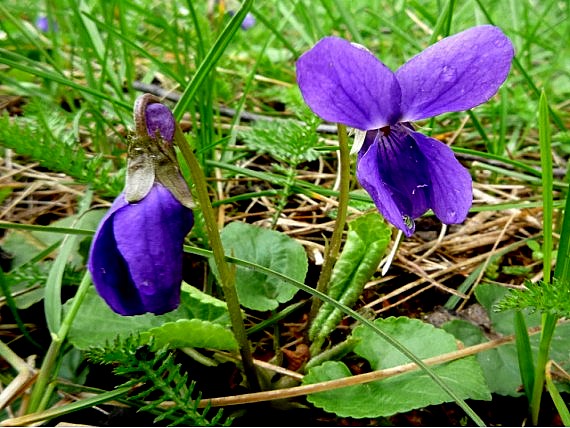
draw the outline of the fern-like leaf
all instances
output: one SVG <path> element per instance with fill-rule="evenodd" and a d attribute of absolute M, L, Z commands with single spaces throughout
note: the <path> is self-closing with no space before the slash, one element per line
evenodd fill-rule
<path fill-rule="evenodd" d="M 128 377 L 128 381 L 119 387 L 132 387 L 132 392 L 127 399 L 144 411 L 157 415 L 155 422 L 167 420 L 170 426 L 185 425 L 203 426 L 228 425 L 232 422 L 230 418 L 223 419 L 223 414 L 221 409 L 210 418 L 206 417 L 211 408 L 199 409 L 198 406 L 202 395 L 194 390 L 196 385 L 193 381 L 188 384 L 188 373 L 183 373 L 180 364 L 175 363 L 173 351 L 164 348 L 154 352 L 152 343 L 148 345 L 141 345 L 140 337 L 130 337 L 123 341 L 116 340 L 113 344 L 104 348 L 95 348 L 90 350 L 87 355 L 92 362 L 103 364 L 112 364 L 116 374 Z M 165 400 L 173 403 L 173 407 L 167 408 L 162 407 Z"/>
<path fill-rule="evenodd" d="M 0 115 L 0 145 L 13 150 L 20 155 L 28 157 L 49 170 L 64 173 L 72 177 L 80 183 L 90 184 L 93 188 L 103 195 L 116 196 L 122 190 L 124 179 L 124 172 L 115 173 L 115 168 L 110 161 L 106 160 L 100 155 L 89 155 L 74 139 L 71 130 L 71 120 L 61 111 L 48 110 L 37 101 L 33 101 L 26 108 L 24 117 L 10 117 L 6 115 Z"/>
<path fill-rule="evenodd" d="M 504 298 L 496 305 L 496 309 L 500 311 L 511 309 L 523 309 L 528 308 L 532 310 L 553 315 L 559 318 L 564 317 L 570 317 L 570 283 L 554 279 L 552 283 L 548 283 L 541 281 L 534 283 L 528 280 L 525 284 L 527 288 L 526 290 L 510 290 Z"/>

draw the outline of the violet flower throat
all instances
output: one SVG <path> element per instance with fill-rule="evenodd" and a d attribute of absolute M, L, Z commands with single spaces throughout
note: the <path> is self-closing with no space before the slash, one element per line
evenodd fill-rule
<path fill-rule="evenodd" d="M 129 143 L 126 186 L 124 191 L 117 197 L 99 225 L 93 239 L 89 256 L 88 265 L 96 290 L 112 310 L 122 315 L 135 315 L 147 313 L 161 314 L 173 310 L 179 305 L 183 262 L 183 242 L 193 225 L 192 199 L 187 185 L 180 173 L 172 143 L 176 127 L 174 118 L 170 110 L 151 95 L 146 94 L 138 98 L 135 104 L 135 135 Z"/>
<path fill-rule="evenodd" d="M 297 60 L 297 80 L 304 99 L 313 112 L 324 120 L 341 123 L 355 129 L 356 135 L 353 151 L 357 150 L 357 178 L 364 189 L 368 192 L 381 214 L 408 237 L 415 232 L 414 220 L 430 209 L 445 225 L 464 222 L 472 202 L 472 181 L 469 172 L 458 162 L 450 148 L 441 142 L 416 131 L 410 122 L 429 118 L 443 113 L 468 110 L 487 101 L 495 94 L 508 75 L 514 53 L 511 41 L 496 26 L 480 25 L 443 39 L 424 50 L 393 72 L 366 49 L 338 37 L 325 37 Z"/>

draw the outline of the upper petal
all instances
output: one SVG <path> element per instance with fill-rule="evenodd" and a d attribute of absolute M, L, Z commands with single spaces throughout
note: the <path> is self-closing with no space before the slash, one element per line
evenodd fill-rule
<path fill-rule="evenodd" d="M 464 31 L 453 36 L 442 39 L 411 59 L 395 72 L 402 92 L 401 103 L 402 121 L 413 121 L 435 116 L 442 113 L 467 110 L 487 101 L 494 95 L 509 73 L 514 52 L 510 39 L 497 27 L 489 25 L 482 25 Z"/>
<path fill-rule="evenodd" d="M 131 315 L 145 312 L 137 291 L 132 284 L 126 263 L 118 249 L 113 230 L 113 222 L 116 213 L 128 205 L 122 193 L 115 201 L 100 223 L 92 241 L 88 263 L 88 268 L 91 274 L 93 282 L 98 293 L 115 312 L 124 315 Z"/>
<path fill-rule="evenodd" d="M 338 37 L 327 37 L 322 39 L 311 49 L 302 55 L 296 63 L 297 81 L 304 99 L 313 112 L 327 121 L 341 123 L 362 130 L 376 129 L 396 122 L 400 114 L 400 89 L 393 72 L 368 51 Z"/>
<path fill-rule="evenodd" d="M 430 181 L 429 192 L 429 205 L 439 219 L 446 224 L 456 224 L 464 221 L 471 206 L 473 197 L 472 190 L 472 180 L 468 170 L 458 162 L 452 150 L 441 142 L 417 132 L 412 131 L 411 134 L 425 157 Z"/>
<path fill-rule="evenodd" d="M 165 186 L 157 183 L 145 198 L 138 203 L 130 204 L 116 213 L 113 223 L 113 230 L 118 249 L 125 261 L 132 281 L 144 308 L 144 312 L 159 314 L 175 309 L 179 304 L 182 275 L 183 241 L 193 224 L 192 211 L 179 203 Z"/>

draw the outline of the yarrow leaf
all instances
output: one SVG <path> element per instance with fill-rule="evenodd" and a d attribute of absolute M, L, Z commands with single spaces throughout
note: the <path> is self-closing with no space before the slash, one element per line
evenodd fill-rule
<path fill-rule="evenodd" d="M 254 124 L 251 130 L 243 131 L 239 134 L 246 143 L 249 148 L 257 151 L 269 153 L 274 158 L 296 164 L 303 161 L 312 161 L 318 158 L 319 152 L 315 150 L 318 140 L 318 134 L 315 132 L 316 126 L 310 126 L 290 120 L 286 121 L 282 120 L 274 120 L 272 121 L 259 121 Z"/>
<path fill-rule="evenodd" d="M 13 150 L 20 155 L 28 157 L 50 170 L 64 173 L 74 178 L 79 182 L 88 184 L 103 195 L 117 195 L 121 190 L 124 179 L 124 169 L 117 172 L 111 161 L 106 160 L 102 155 L 91 155 L 76 141 L 72 138 L 73 134 L 68 130 L 72 120 L 60 112 L 45 108 L 41 103 L 32 101 L 26 108 L 26 116 L 14 118 L 5 115 L 0 115 L 0 141 L 2 146 Z"/>
<path fill-rule="evenodd" d="M 126 376 L 128 380 L 119 387 L 131 387 L 132 393 L 125 398 L 138 408 L 140 412 L 148 411 L 158 415 L 154 421 L 158 422 L 164 420 L 169 421 L 168 426 L 184 425 L 189 426 L 228 426 L 231 422 L 230 418 L 223 420 L 223 414 L 221 409 L 209 417 L 210 406 L 200 410 L 198 406 L 201 399 L 201 393 L 195 391 L 196 385 L 194 381 L 188 383 L 188 373 L 183 372 L 181 365 L 175 362 L 173 353 L 164 347 L 153 352 L 152 348 L 156 348 L 156 344 L 151 341 L 148 345 L 141 344 L 141 336 L 129 336 L 125 338 L 116 340 L 104 347 L 91 348 L 87 353 L 88 359 L 98 364 L 113 364 L 115 374 Z M 161 405 L 166 401 L 172 401 L 174 405 L 165 408 Z"/>
<path fill-rule="evenodd" d="M 510 309 L 524 309 L 528 308 L 533 312 L 545 313 L 557 316 L 558 318 L 565 317 L 570 317 L 570 283 L 566 281 L 561 281 L 554 278 L 551 284 L 543 281 L 534 282 L 530 281 L 525 281 L 526 290 L 511 289 L 499 303 L 495 306 L 496 310 L 502 311 Z"/>

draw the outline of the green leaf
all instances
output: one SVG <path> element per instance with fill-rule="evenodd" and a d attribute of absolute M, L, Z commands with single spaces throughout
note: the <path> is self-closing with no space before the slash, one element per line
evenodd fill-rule
<path fill-rule="evenodd" d="M 302 161 L 312 161 L 318 158 L 319 153 L 315 148 L 319 141 L 319 135 L 315 132 L 316 128 L 316 123 L 312 123 L 308 126 L 304 123 L 299 123 L 292 121 L 260 121 L 253 124 L 253 127 L 241 132 L 240 135 L 244 140 L 249 148 L 258 152 L 266 152 L 276 159 L 287 160 L 292 164 L 298 163 Z"/>
<path fill-rule="evenodd" d="M 308 269 L 307 255 L 302 245 L 293 239 L 281 233 L 244 223 L 234 222 L 227 225 L 221 232 L 221 239 L 227 255 L 233 256 L 259 265 L 281 273 L 295 280 L 303 282 Z M 283 281 L 276 280 L 263 273 L 242 267 L 236 267 L 236 286 L 240 303 L 244 306 L 253 310 L 264 311 L 275 309 L 281 303 L 289 301 L 298 292 L 297 288 Z M 212 266 L 216 275 L 218 271 Z"/>
<path fill-rule="evenodd" d="M 158 349 L 167 345 L 171 347 L 188 347 L 209 348 L 225 350 L 236 350 L 238 346 L 231 330 L 221 325 L 210 322 L 197 319 L 185 319 L 174 322 L 168 322 L 159 327 L 154 328 L 142 334 L 141 337 L 148 340 L 154 336 L 154 344 Z"/>
<path fill-rule="evenodd" d="M 347 239 L 341 254 L 334 267 L 328 291 L 328 295 L 346 306 L 352 307 L 358 298 L 367 282 L 375 272 L 390 240 L 391 232 L 389 228 L 378 213 L 375 211 L 368 214 L 363 215 L 350 222 Z M 343 315 L 342 311 L 325 302 L 321 307 L 311 326 L 309 335 L 312 340 L 325 338 L 336 327 Z"/>
<path fill-rule="evenodd" d="M 223 301 L 209 295 L 188 284 L 183 282 L 182 287 L 181 301 L 183 306 L 187 312 L 187 318 L 191 319 L 193 318 L 213 322 L 224 325 L 230 325 L 229 314 L 227 308 L 227 304 Z"/>
<path fill-rule="evenodd" d="M 521 395 L 519 390 L 522 383 L 519 367 L 519 363 L 515 344 L 510 343 L 491 350 L 486 351 L 477 355 L 491 391 L 502 395 L 517 396 Z M 492 323 L 491 329 L 493 333 L 501 335 L 511 335 L 515 332 L 514 313 L 513 309 L 499 312 L 493 310 L 509 291 L 504 287 L 488 284 L 481 284 L 475 289 L 475 294 L 478 300 L 487 311 Z M 570 355 L 568 351 L 570 347 L 570 324 L 561 324 L 556 327 L 551 343 L 550 358 L 562 364 L 570 364 Z M 463 321 L 457 320 L 444 324 L 443 328 L 454 335 L 467 346 L 483 343 L 488 341 L 486 337 L 478 327 Z M 529 314 L 528 309 L 522 312 L 525 319 L 527 327 L 534 327 L 542 324 L 540 314 L 536 313 Z M 532 354 L 536 355 L 540 339 L 538 335 L 531 335 L 530 340 Z"/>
<path fill-rule="evenodd" d="M 475 295 L 480 304 L 487 310 L 492 323 L 493 329 L 497 332 L 506 335 L 510 335 L 515 333 L 512 311 L 496 311 L 497 305 L 501 302 L 508 290 L 506 288 L 490 284 L 483 283 L 478 285 L 475 291 Z M 540 325 L 541 321 L 539 313 L 529 314 L 528 309 L 524 311 L 528 327 L 532 327 Z"/>
<path fill-rule="evenodd" d="M 561 281 L 554 277 L 552 283 L 541 281 L 534 283 L 530 281 L 525 281 L 526 290 L 509 290 L 503 299 L 497 305 L 497 309 L 501 310 L 512 309 L 522 309 L 529 308 L 530 310 L 553 315 L 559 318 L 566 317 L 570 317 L 570 282 L 566 281 Z"/>
<path fill-rule="evenodd" d="M 481 366 L 484 375 L 491 392 L 507 396 L 512 396 L 516 397 L 521 395 L 520 387 L 522 382 L 518 365 L 516 345 L 511 343 L 479 353 L 476 357 Z M 486 337 L 479 327 L 464 320 L 453 320 L 443 325 L 442 328 L 452 334 L 466 346 L 471 346 L 482 343 L 487 342 Z"/>
<path fill-rule="evenodd" d="M 344 417 L 382 417 L 449 401 L 450 397 L 423 371 L 416 371 L 361 385 L 308 395 L 308 400 L 316 406 Z M 457 345 L 453 336 L 441 330 L 417 320 L 404 317 L 392 318 L 375 320 L 377 326 L 401 342 L 422 359 L 457 350 Z M 467 399 L 489 400 L 491 398 L 480 367 L 473 357 L 470 357 L 433 367 L 433 371 L 443 378 L 459 397 Z M 354 352 L 368 360 L 373 369 L 383 369 L 410 362 L 409 360 L 366 327 L 361 325 L 355 329 L 354 336 L 362 339 L 355 348 Z M 350 371 L 343 362 L 328 362 L 310 370 L 303 380 L 305 384 L 325 381 L 350 376 Z"/>
<path fill-rule="evenodd" d="M 85 349 L 95 346 L 103 347 L 108 343 L 112 343 L 118 337 L 123 339 L 131 335 L 150 331 L 154 328 L 162 326 L 166 323 L 171 323 L 181 320 L 198 319 L 199 316 L 204 318 L 200 320 L 212 325 L 217 325 L 224 330 L 227 325 L 228 316 L 224 303 L 212 297 L 198 291 L 185 284 L 182 289 L 181 304 L 176 310 L 160 315 L 147 314 L 134 316 L 122 316 L 112 311 L 93 288 L 88 291 L 69 332 L 68 339 L 76 348 Z M 64 310 L 68 310 L 71 305 L 71 300 L 64 305 Z"/>

